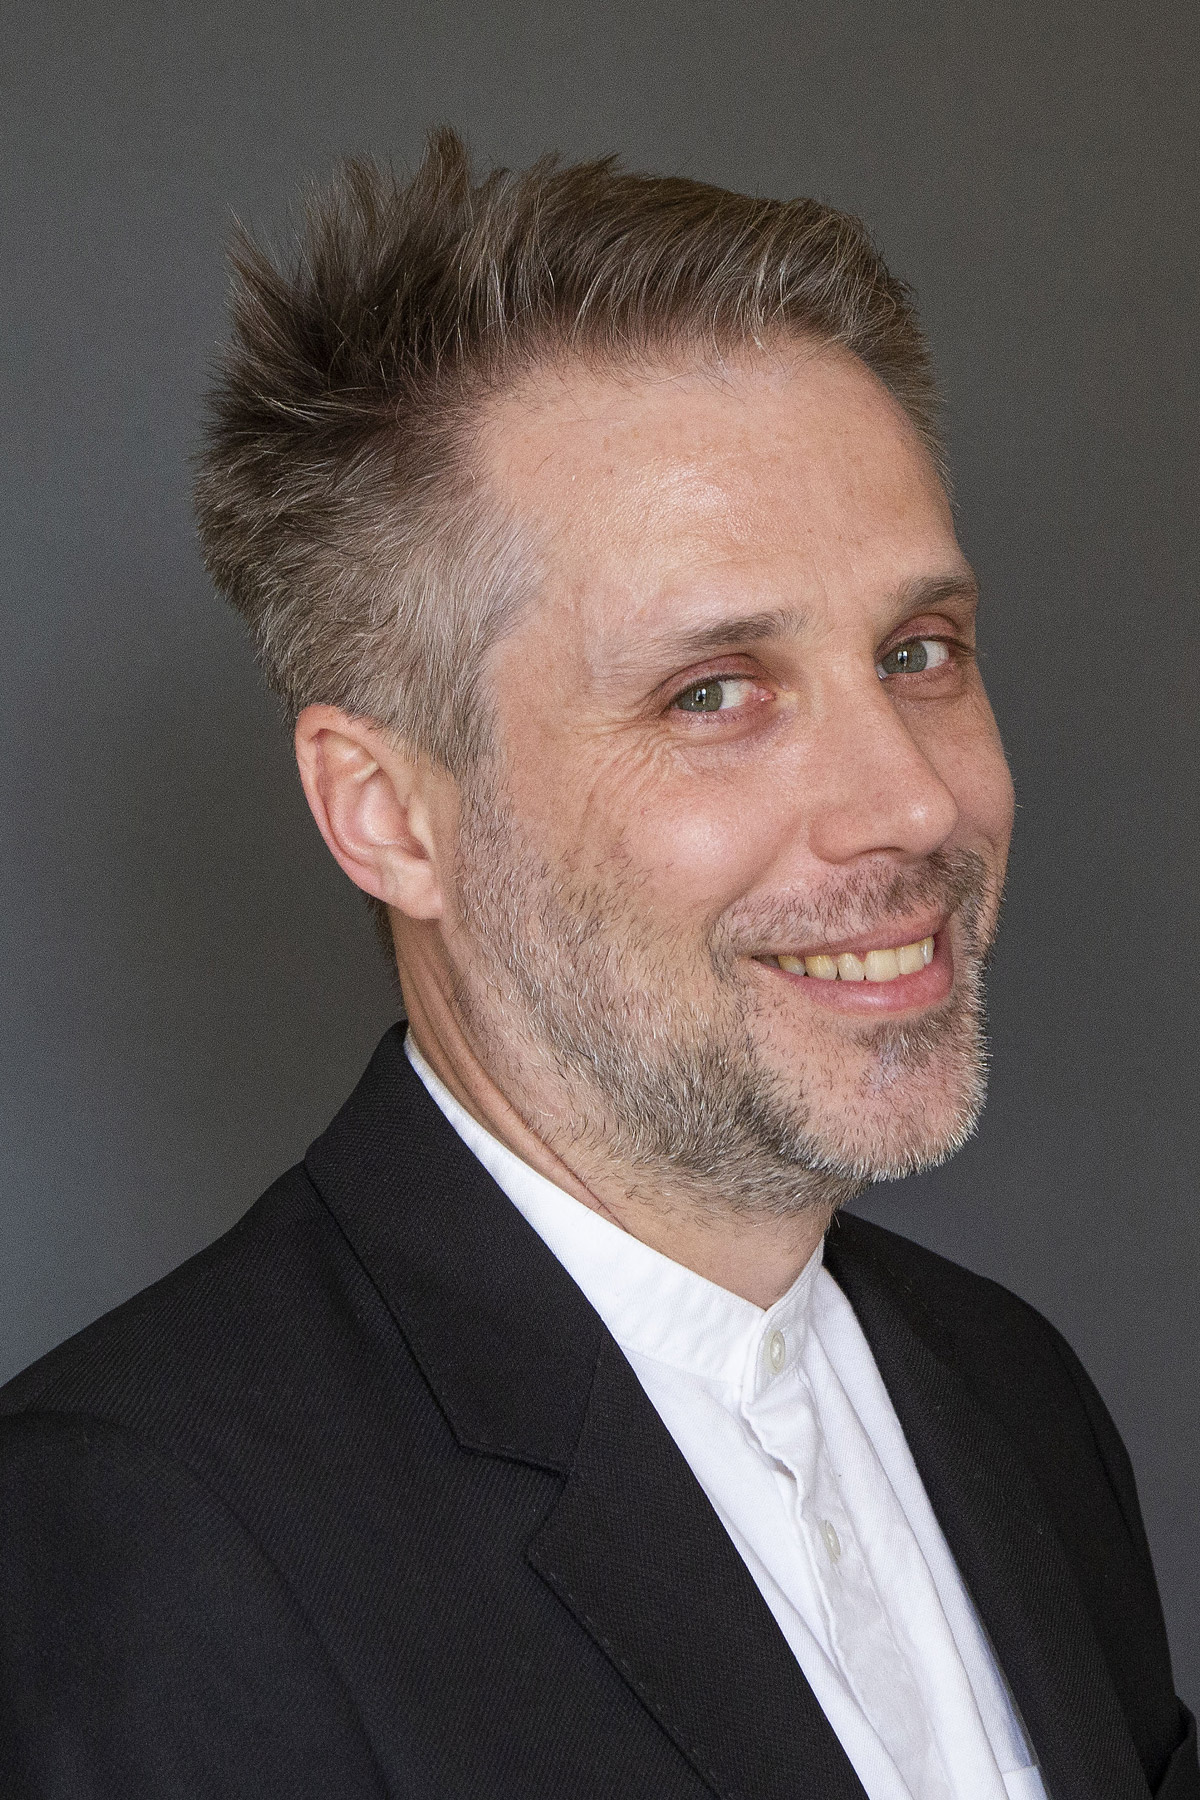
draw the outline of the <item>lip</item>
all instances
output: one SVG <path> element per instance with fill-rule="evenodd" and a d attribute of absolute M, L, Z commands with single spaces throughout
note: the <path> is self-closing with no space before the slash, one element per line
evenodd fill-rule
<path fill-rule="evenodd" d="M 954 961 L 949 932 L 942 926 L 939 930 L 914 931 L 912 939 L 874 932 L 822 953 L 836 955 L 845 950 L 860 956 L 869 950 L 892 947 L 899 943 L 919 941 L 920 936 L 934 936 L 934 955 L 929 964 L 911 975 L 901 975 L 888 982 L 825 980 L 806 975 L 795 975 L 771 963 L 759 962 L 765 973 L 773 979 L 791 984 L 806 1000 L 831 1012 L 873 1017 L 928 1010 L 946 1001 L 954 985 Z"/>
<path fill-rule="evenodd" d="M 782 945 L 766 954 L 795 956 L 799 958 L 818 955 L 837 956 L 848 952 L 862 958 L 871 951 L 891 948 L 919 942 L 927 937 L 937 938 L 946 931 L 946 913 L 939 912 L 913 916 L 908 919 L 886 921 L 878 927 L 853 939 L 826 942 L 798 948 L 792 945 Z"/>

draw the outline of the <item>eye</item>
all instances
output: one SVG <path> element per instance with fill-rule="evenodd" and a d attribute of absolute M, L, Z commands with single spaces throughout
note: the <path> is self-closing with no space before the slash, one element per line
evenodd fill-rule
<path fill-rule="evenodd" d="M 894 647 L 883 656 L 876 665 L 876 671 L 881 680 L 895 675 L 914 674 L 932 671 L 949 661 L 951 653 L 947 644 L 942 640 L 933 638 L 920 638 L 906 641 Z"/>
<path fill-rule="evenodd" d="M 678 694 L 672 702 L 673 708 L 688 713 L 716 713 L 733 709 L 745 703 L 755 685 L 751 679 L 740 677 L 711 677 L 691 685 Z"/>

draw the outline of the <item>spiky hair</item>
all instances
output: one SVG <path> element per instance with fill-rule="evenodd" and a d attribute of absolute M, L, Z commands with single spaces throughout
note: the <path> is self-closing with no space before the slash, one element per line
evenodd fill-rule
<path fill-rule="evenodd" d="M 530 567 L 520 533 L 473 477 L 472 450 L 484 403 L 539 366 L 566 358 L 626 365 L 685 354 L 705 357 L 790 336 L 845 348 L 883 380 L 938 457 L 935 392 L 926 348 L 907 288 L 890 274 L 860 222 L 812 199 L 762 200 L 685 179 L 628 173 L 611 158 L 566 166 L 550 156 L 521 171 L 494 170 L 477 180 L 461 138 L 446 128 L 432 133 L 418 171 L 407 182 L 367 161 L 351 161 L 309 202 L 295 258 L 283 265 L 241 235 L 234 251 L 233 341 L 214 392 L 196 494 L 204 557 L 218 585 L 248 621 L 268 678 L 292 713 L 318 700 L 376 720 L 456 773 L 469 767 L 483 740 L 480 672 L 485 653 L 530 588 Z"/>

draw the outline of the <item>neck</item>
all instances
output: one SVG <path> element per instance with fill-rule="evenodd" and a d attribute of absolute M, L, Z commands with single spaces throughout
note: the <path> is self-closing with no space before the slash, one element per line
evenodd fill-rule
<path fill-rule="evenodd" d="M 645 1182 L 596 1154 L 566 1127 L 558 1129 L 558 1105 L 548 1109 L 522 1094 L 519 1103 L 498 1084 L 449 997 L 449 984 L 428 979 L 428 969 L 401 957 L 401 979 L 412 1038 L 431 1068 L 462 1107 L 516 1156 L 580 1202 L 662 1254 L 764 1309 L 788 1290 L 815 1251 L 828 1226 L 833 1205 L 779 1217 L 753 1216 L 647 1191 Z"/>

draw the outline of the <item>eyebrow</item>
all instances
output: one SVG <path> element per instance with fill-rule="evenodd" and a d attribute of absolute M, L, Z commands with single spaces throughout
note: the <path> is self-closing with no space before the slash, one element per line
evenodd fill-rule
<path fill-rule="evenodd" d="M 727 647 L 732 643 L 759 643 L 799 634 L 807 623 L 807 616 L 802 610 L 791 608 L 772 608 L 731 618 L 719 619 L 710 624 L 677 634 L 664 635 L 659 641 L 663 647 L 684 658 L 698 656 Z"/>
<path fill-rule="evenodd" d="M 896 596 L 899 611 L 908 612 L 943 602 L 955 600 L 978 604 L 980 597 L 979 581 L 970 569 L 941 577 L 919 578 L 901 588 Z"/>
<path fill-rule="evenodd" d="M 677 665 L 739 645 L 760 644 L 802 634 L 810 618 L 802 608 L 775 607 L 732 617 L 724 617 L 690 629 L 647 634 L 615 659 L 617 667 L 640 673 L 649 667 Z M 902 615 L 950 601 L 977 603 L 979 596 L 978 582 L 972 572 L 962 571 L 950 575 L 916 579 L 900 588 L 894 596 L 895 611 Z"/>
<path fill-rule="evenodd" d="M 738 646 L 775 640 L 801 632 L 807 616 L 798 609 L 784 607 L 765 609 L 733 617 L 726 616 L 692 627 L 649 632 L 607 649 L 602 662 L 605 680 L 615 679 L 639 683 L 660 673 L 664 675 L 694 660 Z"/>

